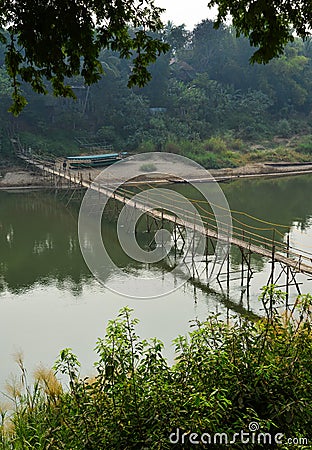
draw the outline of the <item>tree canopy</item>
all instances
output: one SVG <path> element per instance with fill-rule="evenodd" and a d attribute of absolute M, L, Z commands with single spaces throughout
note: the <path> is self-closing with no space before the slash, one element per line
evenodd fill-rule
<path fill-rule="evenodd" d="M 286 44 L 294 39 L 294 31 L 299 37 L 304 38 L 311 34 L 312 26 L 312 4 L 311 0 L 210 0 L 208 4 L 209 7 L 218 6 L 218 14 L 215 26 L 217 29 L 230 15 L 232 19 L 232 23 L 238 35 L 243 35 L 249 38 L 250 44 L 258 48 L 251 57 L 251 62 L 267 63 L 273 58 L 283 53 Z"/>
<path fill-rule="evenodd" d="M 3 2 L 0 11 L 0 39 L 6 46 L 5 62 L 7 70 L 13 82 L 13 104 L 10 111 L 17 115 L 27 103 L 20 89 L 20 81 L 28 82 L 36 93 L 48 93 L 47 81 L 51 86 L 54 94 L 58 96 L 74 97 L 73 90 L 65 80 L 78 74 L 82 76 L 86 85 L 92 84 L 100 79 L 103 69 L 99 57 L 101 49 L 107 48 L 118 52 L 121 58 L 132 58 L 132 65 L 128 85 L 136 85 L 143 86 L 151 78 L 147 66 L 156 59 L 159 55 L 170 47 L 160 39 L 150 35 L 148 31 L 157 32 L 163 27 L 160 18 L 162 10 L 154 5 L 154 0 L 75 0 L 17 0 Z"/>
<path fill-rule="evenodd" d="M 170 33 L 159 33 L 163 26 L 160 15 L 163 10 L 155 5 L 153 0 L 3 0 L 0 9 L 0 40 L 5 46 L 5 65 L 12 82 L 12 93 L 13 103 L 10 109 L 17 116 L 27 103 L 23 91 L 23 82 L 28 83 L 35 92 L 45 94 L 51 90 L 56 96 L 75 97 L 69 79 L 81 75 L 85 85 L 90 85 L 98 81 L 106 68 L 100 57 L 102 49 L 119 53 L 120 57 L 131 61 L 128 79 L 128 86 L 144 86 L 152 77 L 148 66 L 156 61 L 157 57 L 169 50 L 171 43 L 173 55 L 178 51 L 187 35 L 182 27 L 173 28 Z M 248 37 L 250 44 L 257 48 L 250 58 L 251 62 L 266 63 L 283 52 L 287 42 L 293 41 L 295 35 L 305 39 L 312 31 L 312 0 L 274 0 L 269 2 L 265 0 L 209 0 L 208 7 L 218 6 L 218 15 L 213 28 L 219 28 L 222 37 L 223 25 L 230 15 L 236 34 Z M 198 55 L 198 64 L 211 59 L 211 42 L 208 40 L 206 50 Z M 194 39 L 200 41 L 202 32 L 199 26 Z M 171 42 L 164 40 L 170 35 Z"/>

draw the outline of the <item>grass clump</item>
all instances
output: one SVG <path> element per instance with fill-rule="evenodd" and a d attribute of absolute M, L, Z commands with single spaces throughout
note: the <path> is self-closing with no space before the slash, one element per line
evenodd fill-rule
<path fill-rule="evenodd" d="M 145 163 L 140 166 L 140 171 L 145 172 L 155 172 L 157 169 L 156 165 L 152 163 Z"/>
<path fill-rule="evenodd" d="M 258 433 L 270 433 L 272 440 L 277 433 L 284 442 L 279 447 L 287 450 L 286 438 L 300 439 L 301 448 L 308 448 L 305 439 L 311 439 L 312 371 L 312 295 L 299 296 L 293 309 L 281 316 L 274 310 L 284 299 L 284 294 L 273 286 L 264 287 L 261 297 L 266 317 L 256 322 L 242 319 L 225 324 L 217 314 L 202 322 L 195 322 L 189 337 L 179 336 L 174 342 L 176 353 L 175 365 L 169 366 L 162 354 L 163 344 L 157 339 L 141 340 L 136 332 L 137 320 L 131 317 L 131 309 L 122 308 L 118 317 L 108 323 L 105 337 L 98 340 L 95 347 L 97 376 L 92 379 L 79 377 L 79 362 L 70 349 L 63 350 L 54 368 L 56 373 L 67 374 L 70 388 L 64 392 L 58 384 L 54 373 L 38 372 L 32 394 L 11 393 L 15 404 L 10 431 L 5 431 L 3 420 L 0 429 L 2 448 L 71 449 L 154 449 L 189 448 L 181 443 L 181 435 L 185 432 L 185 443 L 189 438 L 191 432 L 213 436 L 217 433 L 225 433 L 229 440 L 236 433 L 249 432 L 251 423 L 256 423 L 259 428 L 255 433 L 256 443 L 237 443 L 232 448 L 250 449 L 267 447 L 267 443 L 257 441 Z M 181 433 L 175 448 L 168 437 L 177 438 L 177 433 Z M 215 448 L 231 448 L 224 445 L 220 445 Z"/>
<path fill-rule="evenodd" d="M 296 150 L 301 153 L 305 153 L 311 156 L 312 152 L 312 135 L 307 135 L 303 137 L 300 140 L 297 145 Z"/>
<path fill-rule="evenodd" d="M 260 150 L 256 149 L 251 151 L 248 155 L 246 159 L 251 162 L 253 161 L 257 162 L 264 161 L 283 162 L 281 161 L 294 162 L 309 162 L 311 158 L 305 153 L 300 153 L 290 148 L 282 147 L 278 147 L 274 149 L 268 149 Z"/>

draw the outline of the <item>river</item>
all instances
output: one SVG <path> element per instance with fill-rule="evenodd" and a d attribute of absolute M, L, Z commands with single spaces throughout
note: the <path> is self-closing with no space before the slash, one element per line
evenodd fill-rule
<path fill-rule="evenodd" d="M 271 264 L 260 257 L 253 257 L 252 262 L 254 274 L 248 299 L 240 287 L 240 280 L 232 280 L 229 296 L 223 295 L 218 285 L 212 286 L 214 290 L 184 282 L 180 288 L 158 298 L 143 300 L 128 298 L 113 292 L 98 282 L 89 271 L 81 254 L 77 233 L 78 203 L 71 201 L 67 206 L 68 198 L 60 191 L 57 196 L 52 191 L 12 192 L 0 191 L 0 392 L 4 387 L 4 382 L 13 374 L 18 374 L 13 354 L 22 350 L 29 377 L 39 363 L 51 368 L 61 349 L 71 347 L 82 363 L 82 375 L 93 374 L 92 364 L 96 359 L 93 349 L 98 337 L 103 337 L 108 320 L 116 317 L 120 308 L 126 304 L 134 309 L 134 316 L 139 318 L 138 332 L 142 338 L 157 337 L 165 342 L 166 347 L 165 354 L 172 362 L 174 353 L 171 341 L 179 334 L 186 334 L 190 328 L 190 321 L 197 318 L 203 319 L 210 313 L 217 312 L 224 318 L 232 314 L 261 313 L 261 306 L 258 300 L 259 290 L 267 282 Z M 254 224 L 251 215 L 262 219 L 262 228 L 268 227 L 267 222 L 283 225 L 280 239 L 284 239 L 289 226 L 291 243 L 304 249 L 312 250 L 312 175 L 278 179 L 238 180 L 221 186 L 232 210 L 245 212 L 244 219 L 246 223 Z M 135 264 L 136 274 L 165 272 L 166 268 Z M 114 222 L 104 220 L 103 225 L 107 236 L 114 242 Z M 231 250 L 231 268 L 239 270 L 239 255 L 236 248 Z M 311 291 L 311 283 L 304 277 L 299 277 L 301 292 Z M 187 196 L 187 187 L 179 186 L 178 190 Z M 155 283 L 162 283 L 162 278 L 158 277 Z M 293 287 L 292 298 L 297 294 Z M 233 214 L 237 218 L 242 219 L 241 215 Z"/>

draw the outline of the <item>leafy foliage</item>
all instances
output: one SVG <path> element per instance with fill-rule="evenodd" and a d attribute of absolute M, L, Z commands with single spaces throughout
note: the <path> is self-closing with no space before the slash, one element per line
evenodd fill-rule
<path fill-rule="evenodd" d="M 251 58 L 252 62 L 266 63 L 282 53 L 287 43 L 294 40 L 293 33 L 293 29 L 300 37 L 304 38 L 311 34 L 312 22 L 312 9 L 311 2 L 307 0 L 301 2 L 288 0 L 274 0 L 269 2 L 261 0 L 252 1 L 248 0 L 210 0 L 208 4 L 211 7 L 218 6 L 218 17 L 215 25 L 218 29 L 230 14 L 233 25 L 236 30 L 238 35 L 243 35 L 248 37 L 251 45 L 259 48 L 255 51 Z"/>
<path fill-rule="evenodd" d="M 58 96 L 75 97 L 73 90 L 70 85 L 65 82 L 65 78 L 81 75 L 87 86 L 100 80 L 103 69 L 99 56 L 101 49 L 110 49 L 119 53 L 122 58 L 132 58 L 132 70 L 129 77 L 128 86 L 138 85 L 143 86 L 151 77 L 146 67 L 162 52 L 168 50 L 168 45 L 160 40 L 149 35 L 148 31 L 158 31 L 163 27 L 160 18 L 161 9 L 155 6 L 153 0 L 148 0 L 143 3 L 135 1 L 100 1 L 96 0 L 75 2 L 71 1 L 55 0 L 49 1 L 17 0 L 13 2 L 6 2 L 0 12 L 0 25 L 2 29 L 1 41 L 6 44 L 5 62 L 8 73 L 12 79 L 14 88 L 13 103 L 10 110 L 17 116 L 27 103 L 20 89 L 20 80 L 30 84 L 35 92 L 45 94 L 49 91 L 46 81 L 50 82 L 53 93 Z"/>
<path fill-rule="evenodd" d="M 312 131 L 310 116 L 312 109 L 312 41 L 297 38 L 285 48 L 284 55 L 266 65 L 250 65 L 248 61 L 252 53 L 247 38 L 236 38 L 231 26 L 223 26 L 215 31 L 212 21 L 205 20 L 188 33 L 182 25 L 177 27 L 170 23 L 162 30 L 148 34 L 154 39 L 172 43 L 172 49 L 147 67 L 153 76 L 151 82 L 142 88 L 135 86 L 129 90 L 127 85 L 132 68 L 132 59 L 119 59 L 118 53 L 106 48 L 99 53 L 99 59 L 105 73 L 95 85 L 86 86 L 81 75 L 63 79 L 64 83 L 71 86 L 77 100 L 54 97 L 51 92 L 43 96 L 34 93 L 29 84 L 21 81 L 20 89 L 29 102 L 17 120 L 13 121 L 7 111 L 12 93 L 10 80 L 3 67 L 0 76 L 0 108 L 2 135 L 15 124 L 22 141 L 38 151 L 61 155 L 85 152 L 85 148 L 79 149 L 76 138 L 113 147 L 118 151 L 173 151 L 193 158 L 208 168 L 231 167 L 251 161 L 275 160 L 310 161 L 310 151 L 304 140 L 301 145 L 295 136 L 310 135 Z M 211 139 L 222 139 L 222 150 L 204 144 Z M 0 46 L 0 63 L 4 61 L 5 45 Z M 11 150 L 3 139 L 3 148 L 8 154 Z M 255 144 L 261 146 L 263 150 L 255 150 Z"/>
<path fill-rule="evenodd" d="M 12 428 L 5 431 L 5 418 L 0 426 L 0 437 L 4 449 L 13 448 L 100 449 L 166 449 L 173 448 L 168 436 L 178 428 L 188 436 L 191 431 L 210 434 L 226 432 L 230 436 L 243 430 L 248 432 L 248 424 L 256 421 L 260 427 L 259 432 L 282 433 L 285 442 L 288 437 L 311 439 L 311 382 L 312 332 L 311 295 L 298 296 L 293 310 L 279 316 L 276 309 L 283 299 L 283 294 L 272 285 L 264 288 L 261 296 L 267 317 L 255 322 L 236 318 L 233 323 L 224 323 L 219 316 L 211 316 L 204 323 L 196 322 L 189 338 L 180 335 L 174 342 L 176 350 L 175 364 L 170 368 L 162 354 L 163 344 L 155 338 L 149 341 L 140 339 L 136 332 L 137 319 L 131 318 L 131 310 L 126 307 L 121 310 L 119 316 L 108 324 L 105 338 L 97 341 L 95 350 L 98 356 L 96 377 L 79 379 L 79 362 L 69 349 L 63 349 L 54 369 L 69 375 L 70 387 L 68 392 L 62 391 L 52 375 L 39 375 L 33 395 L 24 396 L 17 388 L 12 394 L 15 404 Z M 235 448 L 267 448 L 265 443 L 255 447 L 253 443 L 237 444 Z M 286 443 L 279 448 L 286 449 L 290 448 Z"/>

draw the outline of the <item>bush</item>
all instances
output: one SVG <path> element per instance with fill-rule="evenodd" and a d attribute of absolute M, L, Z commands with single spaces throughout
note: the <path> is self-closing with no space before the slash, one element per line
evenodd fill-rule
<path fill-rule="evenodd" d="M 204 149 L 204 150 L 215 153 L 219 153 L 224 152 L 227 150 L 227 146 L 225 142 L 222 138 L 218 137 L 212 137 L 209 139 L 204 141 L 202 145 Z"/>
<path fill-rule="evenodd" d="M 244 151 L 246 146 L 245 145 L 241 139 L 231 139 L 228 143 L 228 147 L 232 149 L 232 150 L 239 151 Z"/>
<path fill-rule="evenodd" d="M 277 123 L 276 130 L 278 136 L 285 138 L 289 137 L 292 133 L 291 125 L 287 119 L 282 119 Z"/>
<path fill-rule="evenodd" d="M 4 449 L 21 448 L 84 449 L 154 449 L 189 448 L 184 446 L 173 447 L 169 440 L 170 432 L 177 436 L 177 429 L 187 433 L 223 433 L 232 438 L 234 433 L 251 432 L 250 424 L 255 424 L 255 437 L 260 432 L 300 439 L 311 438 L 312 370 L 312 318 L 311 313 L 312 295 L 299 296 L 293 309 L 281 316 L 275 311 L 286 296 L 272 285 L 264 288 L 261 297 L 266 317 L 255 322 L 245 319 L 228 324 L 222 322 L 218 316 L 211 316 L 204 322 L 195 322 L 196 327 L 189 337 L 180 336 L 174 341 L 176 352 L 175 364 L 170 367 L 162 355 L 163 344 L 155 338 L 149 341 L 139 339 L 135 329 L 138 321 L 132 318 L 130 308 L 123 308 L 117 319 L 109 322 L 105 338 L 97 340 L 96 349 L 98 360 L 95 365 L 98 375 L 92 379 L 87 378 L 83 380 L 79 378 L 79 363 L 69 348 L 63 350 L 55 366 L 55 370 L 69 377 L 70 392 L 62 392 L 54 376 L 38 378 L 32 395 L 29 387 L 24 395 L 17 390 L 13 394 L 16 408 L 12 418 L 13 426 L 9 432 L 5 432 L 5 425 L 0 423 L 0 438 Z M 243 449 L 268 448 L 267 444 L 238 444 L 234 447 Z M 23 378 L 26 371 L 21 364 Z M 284 444 L 281 449 L 291 448 Z"/>
<path fill-rule="evenodd" d="M 145 153 L 152 152 L 156 151 L 156 147 L 154 143 L 150 140 L 146 141 L 143 141 L 139 146 L 137 150 L 140 153 Z"/>
<path fill-rule="evenodd" d="M 290 148 L 284 147 L 277 147 L 274 149 L 254 150 L 248 154 L 248 161 L 269 161 L 280 162 L 284 161 L 293 162 L 305 162 L 309 161 L 309 156 L 303 153 L 299 153 Z"/>
<path fill-rule="evenodd" d="M 140 166 L 140 171 L 147 172 L 155 172 L 157 169 L 156 165 L 152 163 L 146 163 Z"/>
<path fill-rule="evenodd" d="M 194 156 L 194 160 L 204 167 L 204 168 L 211 169 L 218 169 L 222 167 L 222 160 L 218 156 L 213 153 L 209 152 L 205 152 L 207 153 L 196 155 Z"/>
<path fill-rule="evenodd" d="M 308 136 L 304 136 L 298 144 L 296 148 L 297 151 L 301 153 L 301 152 L 303 153 L 312 154 L 312 135 L 306 135 Z"/>
<path fill-rule="evenodd" d="M 44 154 L 49 154 L 57 156 L 62 155 L 62 156 L 79 153 L 78 145 L 74 141 L 73 135 L 55 131 L 49 135 L 27 132 L 20 132 L 19 135 L 21 143 L 27 148 L 31 147 L 35 153 Z"/>
<path fill-rule="evenodd" d="M 198 141 L 182 140 L 183 141 L 179 141 L 180 153 L 185 156 L 187 157 L 191 157 L 189 155 L 196 152 L 199 146 L 199 145 Z"/>
<path fill-rule="evenodd" d="M 167 142 L 164 147 L 164 151 L 170 153 L 180 154 L 180 148 L 178 144 L 174 142 Z"/>

